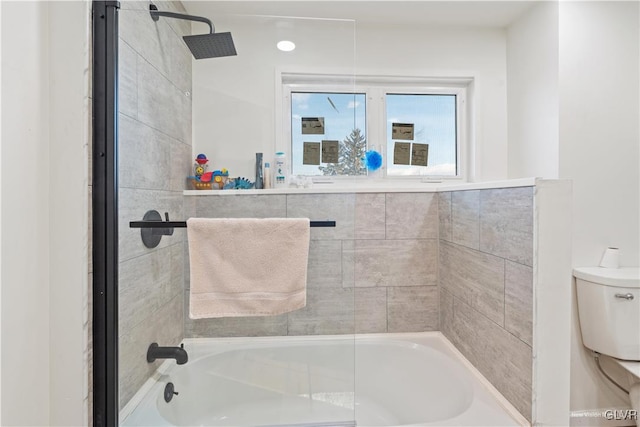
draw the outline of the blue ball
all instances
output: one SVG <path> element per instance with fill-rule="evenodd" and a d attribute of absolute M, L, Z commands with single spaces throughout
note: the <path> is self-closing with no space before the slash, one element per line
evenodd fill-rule
<path fill-rule="evenodd" d="M 382 164 L 382 157 L 380 153 L 374 150 L 370 150 L 365 153 L 365 165 L 369 171 L 374 171 L 380 168 Z"/>

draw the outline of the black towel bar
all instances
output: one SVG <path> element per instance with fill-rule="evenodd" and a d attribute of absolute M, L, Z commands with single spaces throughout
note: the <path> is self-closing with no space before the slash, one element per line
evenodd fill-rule
<path fill-rule="evenodd" d="M 169 212 L 164 213 L 165 220 L 163 221 L 158 211 L 152 210 L 144 214 L 142 221 L 133 221 L 129 222 L 129 228 L 141 228 L 140 233 L 140 237 L 142 237 L 142 243 L 148 248 L 154 248 L 160 244 L 160 240 L 162 240 L 162 236 L 172 236 L 174 228 L 187 228 L 187 221 L 169 221 Z M 309 225 L 312 227 L 336 227 L 336 221 L 311 221 Z"/>
<path fill-rule="evenodd" d="M 186 221 L 131 221 L 129 224 L 130 228 L 187 228 Z M 310 221 L 310 227 L 336 227 L 336 221 Z"/>
<path fill-rule="evenodd" d="M 151 210 L 144 214 L 143 221 L 131 221 L 129 224 L 130 228 L 141 228 L 141 237 L 144 245 L 148 248 L 154 248 L 159 244 L 163 235 L 172 235 L 175 228 L 187 228 L 187 221 L 170 221 L 168 213 L 165 213 L 165 219 L 164 221 L 158 211 Z M 336 227 L 336 221 L 310 221 L 310 227 Z"/>

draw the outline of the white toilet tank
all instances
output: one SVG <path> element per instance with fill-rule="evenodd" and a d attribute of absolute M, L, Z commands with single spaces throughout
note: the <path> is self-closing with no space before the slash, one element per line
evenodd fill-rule
<path fill-rule="evenodd" d="M 640 361 L 640 267 L 630 267 L 613 269 L 597 267 L 575 268 L 574 273 L 576 279 L 579 317 L 583 342 L 586 347 L 602 354 L 608 355 L 618 359 Z"/>

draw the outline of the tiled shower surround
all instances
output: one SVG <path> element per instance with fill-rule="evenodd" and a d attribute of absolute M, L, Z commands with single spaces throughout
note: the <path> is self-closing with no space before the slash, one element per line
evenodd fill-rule
<path fill-rule="evenodd" d="M 189 337 L 328 334 L 426 331 L 439 330 L 437 266 L 438 224 L 438 205 L 435 193 L 406 193 L 342 194 L 215 196 L 194 197 L 194 217 L 307 217 L 313 220 L 336 220 L 336 228 L 312 228 L 308 268 L 307 306 L 303 309 L 279 316 L 266 317 L 190 320 L 186 308 L 185 335 Z"/>
<path fill-rule="evenodd" d="M 186 267 L 185 337 L 258 336 L 431 331 L 440 330 L 527 419 L 531 420 L 532 381 L 533 215 L 533 187 L 429 193 L 382 193 L 285 195 L 185 196 L 185 212 L 194 217 L 307 217 L 313 220 L 336 220 L 336 228 L 312 228 L 308 268 L 307 307 L 281 316 L 190 320 L 188 316 L 188 267 Z"/>
<path fill-rule="evenodd" d="M 532 382 L 532 341 L 533 187 L 429 193 L 392 193 L 184 196 L 185 178 L 191 171 L 191 56 L 180 37 L 190 31 L 189 22 L 177 20 L 151 21 L 145 2 L 123 3 L 120 13 L 119 190 L 119 249 L 120 407 L 124 406 L 160 364 L 145 362 L 147 346 L 155 340 L 162 345 L 176 345 L 185 337 L 300 335 L 433 331 L 440 330 L 527 419 L 531 420 Z M 174 235 L 165 237 L 157 248 L 147 249 L 142 245 L 139 230 L 128 228 L 128 221 L 140 219 L 149 208 L 169 213 L 172 220 L 193 217 L 308 217 L 314 220 L 336 220 L 336 228 L 312 228 L 308 269 L 307 307 L 281 316 L 192 320 L 188 316 L 189 269 L 185 229 L 176 229 Z M 160 2 L 159 9 L 185 13 L 181 2 Z"/>
<path fill-rule="evenodd" d="M 146 352 L 150 342 L 158 342 L 164 345 L 177 345 L 183 338 L 184 273 L 183 240 L 187 238 L 184 230 L 177 230 L 171 238 L 165 238 L 157 248 L 149 249 L 142 245 L 139 229 L 129 229 L 129 221 L 141 220 L 146 211 L 152 209 L 169 213 L 170 218 L 183 218 L 183 192 L 191 164 L 191 99 L 188 95 L 191 91 L 191 54 L 182 41 L 182 34 L 190 34 L 190 24 L 186 21 L 162 19 L 155 23 L 149 15 L 147 2 L 123 2 L 119 14 L 119 102 L 118 106 L 119 140 L 119 349 L 119 397 L 121 409 L 153 373 L 161 362 L 147 363 Z M 186 13 L 181 3 L 160 1 L 157 6 L 162 10 Z"/>
<path fill-rule="evenodd" d="M 527 419 L 532 420 L 533 187 L 459 191 L 439 193 L 391 193 L 183 196 L 185 177 L 191 173 L 191 55 L 180 38 L 191 31 L 187 21 L 161 19 L 157 22 L 150 20 L 146 2 L 123 2 L 120 10 L 119 95 L 119 236 L 119 329 L 120 333 L 119 378 L 120 408 L 125 405 L 161 363 L 146 363 L 146 347 L 155 340 L 162 345 L 176 345 L 185 337 L 296 335 L 441 331 L 483 374 Z M 147 249 L 142 245 L 139 230 L 128 228 L 128 221 L 140 219 L 149 208 L 168 213 L 173 220 L 195 217 L 308 217 L 314 220 L 336 220 L 336 228 L 312 228 L 308 269 L 307 307 L 281 316 L 192 320 L 188 316 L 189 281 L 188 252 L 185 229 L 176 229 L 174 235 L 165 237 L 157 248 Z M 158 2 L 159 9 L 185 13 L 181 2 Z"/>
<path fill-rule="evenodd" d="M 533 279 L 533 187 L 449 192 L 438 194 L 440 239 L 439 244 L 440 330 L 465 356 L 527 419 L 531 420 L 532 383 Z"/>

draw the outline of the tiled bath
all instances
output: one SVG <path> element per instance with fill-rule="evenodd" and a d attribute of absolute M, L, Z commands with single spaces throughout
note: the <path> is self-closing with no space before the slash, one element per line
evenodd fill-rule
<path fill-rule="evenodd" d="M 122 230 L 122 255 L 121 324 L 125 331 L 121 339 L 128 349 L 120 358 L 129 373 L 121 378 L 122 404 L 148 377 L 155 367 L 136 362 L 146 345 L 135 346 L 134 342 L 179 341 L 184 321 L 184 337 L 300 335 L 433 331 L 440 330 L 528 420 L 532 418 L 532 376 L 533 214 L 534 186 L 516 188 L 423 193 L 282 194 L 267 195 L 183 196 L 158 189 L 121 189 L 123 200 L 131 200 L 123 210 L 131 217 L 149 200 L 166 204 L 167 209 L 185 217 L 305 217 L 317 220 L 336 220 L 336 228 L 315 228 L 311 230 L 306 307 L 291 313 L 268 317 L 209 319 L 191 320 L 188 316 L 189 282 L 188 249 L 183 229 L 151 251 L 141 246 L 139 236 L 127 229 Z M 142 326 L 146 321 L 165 325 L 162 335 Z M 139 307 L 140 295 L 152 292 L 155 298 Z"/>
<path fill-rule="evenodd" d="M 533 308 L 533 186 L 518 188 L 463 191 L 439 193 L 439 220 L 440 238 L 439 273 L 440 295 L 440 330 L 526 418 L 531 420 L 532 416 Z"/>
<path fill-rule="evenodd" d="M 192 164 L 190 77 L 191 58 L 179 37 L 190 30 L 187 23 L 163 19 L 156 24 L 148 18 L 144 3 L 130 3 L 121 10 L 120 85 L 120 188 L 119 193 L 120 273 L 120 403 L 122 407 L 150 375 L 158 364 L 147 365 L 144 355 L 149 342 L 156 341 L 172 346 L 185 337 L 287 335 L 442 331 L 489 380 L 527 417 L 531 420 L 533 187 L 445 192 L 247 195 L 231 196 L 184 196 L 185 178 Z M 140 219 L 149 208 L 169 213 L 172 219 L 196 217 L 307 217 L 318 220 L 336 220 L 336 228 L 312 228 L 308 270 L 307 307 L 296 312 L 270 317 L 193 320 L 188 318 L 189 276 L 186 232 L 178 229 L 151 251 L 141 244 L 139 231 L 128 228 L 128 221 Z M 178 2 L 166 2 L 163 8 L 183 13 Z"/>
<path fill-rule="evenodd" d="M 190 105 L 185 82 L 173 79 L 175 69 L 156 52 L 151 37 L 177 37 L 177 30 L 164 21 L 160 35 L 149 32 L 149 39 L 128 40 L 126 26 L 136 22 L 137 10 L 123 21 L 120 79 L 127 95 L 120 102 L 121 149 L 120 206 L 120 349 L 120 402 L 123 406 L 156 368 L 143 359 L 149 342 L 158 341 L 171 345 L 186 337 L 293 335 L 442 331 L 489 380 L 527 417 L 531 419 L 533 212 L 533 187 L 445 192 L 246 195 L 230 196 L 183 196 L 184 178 L 191 168 Z M 178 230 L 152 251 L 140 244 L 139 230 L 130 229 L 127 222 L 141 218 L 148 208 L 170 213 L 172 219 L 195 217 L 308 217 L 315 220 L 336 220 L 336 228 L 312 228 L 308 269 L 307 306 L 301 310 L 273 317 L 191 320 L 188 316 L 189 270 L 185 230 Z M 160 105 L 170 105 L 171 119 L 162 115 L 168 110 Z"/>
<path fill-rule="evenodd" d="M 511 402 L 526 417 L 531 420 L 532 373 L 533 186 L 504 189 L 476 190 L 437 193 L 383 193 L 284 195 L 200 196 L 189 197 L 193 217 L 308 217 L 319 220 L 334 219 L 338 223 L 335 229 L 312 229 L 309 255 L 307 305 L 304 309 L 275 317 L 193 320 L 188 318 L 188 284 L 185 299 L 185 337 L 335 334 L 430 331 L 441 330 L 460 350 Z"/>

